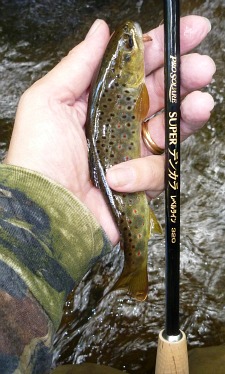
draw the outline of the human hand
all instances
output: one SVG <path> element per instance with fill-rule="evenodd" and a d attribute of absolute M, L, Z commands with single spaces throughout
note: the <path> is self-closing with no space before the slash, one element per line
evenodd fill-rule
<path fill-rule="evenodd" d="M 31 86 L 22 96 L 17 111 L 13 133 L 7 157 L 5 162 L 37 171 L 54 180 L 69 190 L 91 210 L 114 245 L 119 239 L 119 234 L 116 226 L 100 191 L 92 185 L 89 175 L 86 138 L 84 129 L 87 109 L 88 90 L 94 73 L 102 57 L 109 38 L 109 29 L 104 21 L 96 20 L 83 42 L 77 46 L 52 70 L 44 77 Z M 182 95 L 187 95 L 181 106 L 181 137 L 184 139 L 202 126 L 210 118 L 210 111 L 213 107 L 213 99 L 209 94 L 196 91 L 209 83 L 215 70 L 215 65 L 209 57 L 196 54 L 191 54 L 182 57 L 181 73 Z M 163 189 L 164 179 L 164 156 L 153 156 L 143 147 L 142 154 L 143 158 L 129 161 L 115 166 L 107 172 L 107 176 L 110 186 L 116 190 L 127 192 L 145 190 L 149 196 L 153 196 Z M 153 42 L 146 44 L 146 80 L 151 100 L 150 115 L 164 107 L 163 70 L 163 30 L 161 26 L 150 32 Z M 203 17 L 189 16 L 181 19 L 181 50 L 183 54 L 188 52 L 202 41 L 209 31 L 209 22 Z M 151 119 L 151 137 L 162 149 L 164 140 L 163 115 Z M 125 185 L 121 180 L 122 176 L 126 176 Z"/>

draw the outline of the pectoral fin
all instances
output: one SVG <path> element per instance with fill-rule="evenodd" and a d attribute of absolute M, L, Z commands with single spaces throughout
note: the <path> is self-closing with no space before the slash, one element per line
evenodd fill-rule
<path fill-rule="evenodd" d="M 146 83 L 143 83 L 140 89 L 140 93 L 136 103 L 135 110 L 135 114 L 137 118 L 139 121 L 143 121 L 147 116 L 149 110 L 150 102 L 150 101 L 147 88 L 145 84 Z"/>

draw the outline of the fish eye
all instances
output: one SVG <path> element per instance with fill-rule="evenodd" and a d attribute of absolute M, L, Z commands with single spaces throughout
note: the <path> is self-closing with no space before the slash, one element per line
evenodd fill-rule
<path fill-rule="evenodd" d="M 124 39 L 124 43 L 125 47 L 129 50 L 133 48 L 134 44 L 133 37 L 131 34 L 125 34 Z"/>
<path fill-rule="evenodd" d="M 133 38 L 131 35 L 129 35 L 128 42 L 130 48 L 133 48 L 134 45 Z"/>

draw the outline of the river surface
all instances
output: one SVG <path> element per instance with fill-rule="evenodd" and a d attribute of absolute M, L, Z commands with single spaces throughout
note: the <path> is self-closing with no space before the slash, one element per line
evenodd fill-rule
<path fill-rule="evenodd" d="M 190 138 L 181 147 L 182 156 L 181 175 L 181 288 L 180 313 L 181 328 L 187 333 L 188 348 L 219 345 L 225 343 L 225 158 L 225 111 L 224 98 L 225 76 L 224 72 L 225 50 L 225 0 L 193 0 L 182 3 L 181 14 L 197 14 L 208 17 L 212 24 L 212 32 L 197 50 L 201 53 L 211 55 L 216 62 L 217 72 L 210 86 L 205 89 L 214 96 L 216 105 L 210 120 L 203 130 Z M 132 373 L 150 374 L 154 367 L 158 333 L 164 326 L 164 313 L 165 309 L 164 294 L 164 237 L 155 237 L 150 241 L 148 269 L 149 275 L 149 294 L 146 302 L 138 303 L 123 294 L 111 294 L 102 299 L 105 289 L 110 287 L 117 278 L 122 266 L 122 257 L 118 248 L 93 268 L 69 297 L 65 307 L 64 318 L 55 342 L 55 363 L 72 363 L 95 362 L 111 366 Z M 160 24 L 163 19 L 162 2 L 154 2 L 149 0 L 137 1 L 79 1 L 22 0 L 7 1 L 1 0 L 0 5 L 0 162 L 4 158 L 9 142 L 16 109 L 20 95 L 33 82 L 48 71 L 75 45 L 82 40 L 95 18 L 103 18 L 109 23 L 112 30 L 121 20 L 129 18 L 140 22 L 142 29 L 146 31 Z M 153 202 L 155 212 L 164 227 L 164 198 L 163 194 Z"/>

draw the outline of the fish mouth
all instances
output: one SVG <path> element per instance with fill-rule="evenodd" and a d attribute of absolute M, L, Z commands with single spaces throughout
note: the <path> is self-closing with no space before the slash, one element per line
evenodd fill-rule
<path fill-rule="evenodd" d="M 140 25 L 138 24 L 140 23 L 134 22 L 134 24 L 137 36 L 141 38 L 142 38 L 142 30 Z"/>

